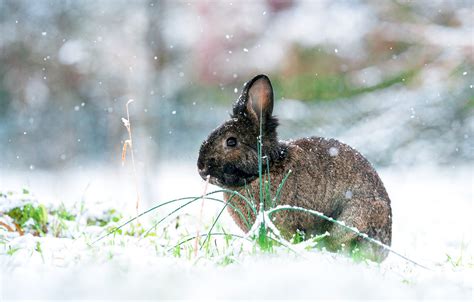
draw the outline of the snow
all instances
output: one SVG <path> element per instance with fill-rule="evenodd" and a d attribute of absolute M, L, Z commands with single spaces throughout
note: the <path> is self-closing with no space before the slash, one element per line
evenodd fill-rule
<path fill-rule="evenodd" d="M 345 192 L 345 198 L 347 199 L 351 199 L 353 195 L 352 191 L 349 190 Z"/>
<path fill-rule="evenodd" d="M 335 147 L 330 147 L 328 152 L 331 157 L 334 157 L 338 155 L 339 153 L 339 149 Z"/>
<path fill-rule="evenodd" d="M 356 266 L 343 261 L 339 262 L 330 258 L 316 257 L 308 260 L 296 259 L 290 256 L 282 258 L 263 255 L 254 258 L 244 259 L 240 264 L 216 268 L 205 263 L 195 265 L 180 263 L 171 259 L 157 258 L 139 249 L 133 248 L 98 268 L 91 266 L 84 268 L 76 267 L 67 272 L 62 268 L 55 268 L 48 272 L 41 271 L 37 276 L 24 271 L 5 281 L 6 287 L 12 289 L 11 285 L 21 278 L 15 292 L 27 292 L 39 299 L 47 299 L 51 297 L 49 293 L 55 292 L 63 297 L 76 297 L 100 299 L 151 299 L 155 298 L 170 299 L 182 298 L 187 299 L 230 299 L 280 299 L 284 297 L 299 298 L 321 298 L 326 299 L 337 298 L 365 299 L 369 292 L 373 297 L 397 299 L 418 297 L 431 298 L 439 297 L 436 290 L 429 290 L 433 286 L 442 286 L 452 299 L 462 298 L 462 291 L 451 284 L 445 284 L 443 276 L 438 275 L 424 281 L 417 287 L 400 282 L 397 276 L 381 273 L 374 276 L 372 267 Z M 131 259 L 126 266 L 119 263 L 127 259 Z M 357 277 L 347 283 L 348 276 Z M 41 266 L 38 262 L 32 266 Z M 108 285 L 105 289 L 104 282 Z"/>
<path fill-rule="evenodd" d="M 27 204 L 30 204 L 35 206 L 38 205 L 38 201 L 34 197 L 29 194 L 20 193 L 16 192 L 1 192 L 0 197 L 0 214 L 3 213 L 7 212 L 12 209 L 15 208 L 19 207 L 20 208 Z"/>
<path fill-rule="evenodd" d="M 85 60 L 89 58 L 89 55 L 86 49 L 85 50 L 84 42 L 80 40 L 70 40 L 63 44 L 63 45 L 59 50 L 58 54 L 58 58 L 60 62 L 66 65 L 72 65 L 78 63 Z"/>
<path fill-rule="evenodd" d="M 87 235 L 70 238 L 36 237 L 29 234 L 18 237 L 8 233 L 6 246 L 0 245 L 0 298 L 5 299 L 21 299 L 32 298 L 45 300 L 73 298 L 80 299 L 326 299 L 472 299 L 473 281 L 472 219 L 473 205 L 472 171 L 467 164 L 463 167 L 413 167 L 405 169 L 386 168 L 379 171 L 391 198 L 393 210 L 393 249 L 430 268 L 430 271 L 416 266 L 392 254 L 380 265 L 372 263 L 356 263 L 342 256 L 315 250 L 306 250 L 303 245 L 296 245 L 290 250 L 280 246 L 271 254 L 252 250 L 251 244 L 243 239 L 235 239 L 226 252 L 235 261 L 225 266 L 219 265 L 217 259 L 225 259 L 208 257 L 201 250 L 196 258 L 176 257 L 166 250 L 181 239 L 178 229 L 170 232 L 168 240 L 158 237 L 109 236 L 93 245 L 88 245 L 104 231 L 101 227 L 91 226 L 86 229 Z M 192 165 L 168 163 L 155 181 L 160 187 L 160 200 L 165 201 L 177 197 L 202 195 L 203 184 Z M 84 200 L 88 215 L 103 215 L 103 209 L 110 205 L 125 210 L 124 202 L 133 203 L 133 185 L 121 184 L 119 174 L 113 186 L 91 184 L 91 192 L 85 195 Z M 179 213 L 180 224 L 195 233 L 201 202 L 196 202 Z M 223 205 L 206 200 L 201 231 L 206 233 L 213 218 Z M 61 188 L 66 191 L 69 186 L 84 188 L 89 180 L 69 172 L 71 184 L 62 184 Z M 230 233 L 243 235 L 225 212 L 220 223 Z M 22 174 L 11 174 L 3 184 L 14 189 L 22 184 Z M 32 176 L 30 186 L 33 190 L 45 185 L 46 178 L 38 179 Z M 21 248 L 10 256 L 4 253 L 8 247 Z M 454 259 L 462 256 L 458 266 L 447 260 L 447 254 Z M 96 203 L 93 199 L 108 196 L 102 203 Z M 89 194 L 98 189 L 102 190 L 100 195 Z M 51 185 L 58 177 L 51 177 Z M 18 198 L 12 198 L 12 203 L 22 199 Z M 223 242 L 213 237 L 218 245 Z M 140 222 L 147 224 L 146 216 Z M 50 188 L 41 192 L 54 192 Z M 243 247 L 244 252 L 236 254 Z M 217 188 L 211 187 L 208 192 Z"/>

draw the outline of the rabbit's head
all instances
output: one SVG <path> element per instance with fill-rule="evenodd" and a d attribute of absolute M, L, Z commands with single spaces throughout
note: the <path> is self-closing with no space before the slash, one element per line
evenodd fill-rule
<path fill-rule="evenodd" d="M 201 146 L 197 164 L 199 173 L 204 180 L 209 174 L 211 183 L 226 187 L 240 187 L 252 181 L 258 177 L 258 138 L 260 134 L 260 126 L 262 126 L 263 139 L 262 144 L 263 166 L 274 161 L 283 156 L 285 152 L 280 149 L 277 139 L 276 129 L 278 122 L 276 118 L 272 116 L 273 104 L 273 91 L 270 80 L 264 75 L 258 75 L 244 85 L 241 95 L 234 104 L 231 119 L 225 122 L 211 133 Z"/>

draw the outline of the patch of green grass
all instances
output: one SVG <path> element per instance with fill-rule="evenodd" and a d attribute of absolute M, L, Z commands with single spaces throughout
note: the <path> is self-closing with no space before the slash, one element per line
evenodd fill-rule
<path fill-rule="evenodd" d="M 226 266 L 234 263 L 235 261 L 235 259 L 227 255 L 225 256 L 221 259 L 221 260 L 216 263 L 221 266 Z"/>
<path fill-rule="evenodd" d="M 26 226 L 27 222 L 33 221 L 32 228 L 41 234 L 45 234 L 47 231 L 48 216 L 48 212 L 45 206 L 41 204 L 36 206 L 32 204 L 26 204 L 21 207 L 17 207 L 9 210 L 6 214 L 12 218 L 14 222 L 20 226 L 23 230 Z"/>
<path fill-rule="evenodd" d="M 327 231 L 326 233 L 319 235 L 313 236 L 305 242 L 307 243 L 305 249 L 308 250 L 317 249 L 321 250 L 325 248 L 326 248 L 327 244 L 326 241 L 329 234 Z"/>
<path fill-rule="evenodd" d="M 50 215 L 53 216 L 50 223 L 49 230 L 55 237 L 59 237 L 64 236 L 65 232 L 69 229 L 67 222 L 76 221 L 76 215 L 67 209 L 63 203 L 56 209 L 50 209 Z"/>
<path fill-rule="evenodd" d="M 258 245 L 261 250 L 267 252 L 272 252 L 273 250 L 274 240 L 271 239 L 269 235 L 269 230 L 266 226 L 264 222 L 261 222 L 261 223 L 258 229 L 258 234 L 254 238 L 254 239 Z"/>
<path fill-rule="evenodd" d="M 43 252 L 41 245 L 42 244 L 38 241 L 37 240 L 35 247 L 35 251 L 39 253 L 42 259 L 43 263 L 45 262 Z"/>
<path fill-rule="evenodd" d="M 68 221 L 75 221 L 76 217 L 76 215 L 67 210 L 67 209 L 63 203 L 61 203 L 61 205 L 56 210 L 52 210 L 50 214 L 55 215 L 60 219 Z"/>
<path fill-rule="evenodd" d="M 78 228 L 94 225 L 105 227 L 120 221 L 123 215 L 115 209 L 110 209 L 105 212 L 99 217 L 89 217 L 86 223 L 79 222 L 77 214 L 73 210 L 69 209 L 62 203 L 56 207 L 46 206 L 38 201 L 27 196 L 23 196 L 22 199 L 23 204 L 12 208 L 1 214 L 11 218 L 10 225 L 8 229 L 2 226 L 2 231 L 4 228 L 8 231 L 17 231 L 21 234 L 28 233 L 38 236 L 43 236 L 49 234 L 55 237 L 62 237 L 72 224 L 70 222 L 77 221 L 76 226 Z M 9 191 L 5 192 L 0 192 L 0 196 L 4 198 L 17 198 L 14 192 Z M 23 189 L 21 194 L 26 195 L 31 194 L 27 189 Z M 82 208 L 79 216 L 84 213 Z"/>
<path fill-rule="evenodd" d="M 450 264 L 454 268 L 458 268 L 466 266 L 473 269 L 474 265 L 473 260 L 471 255 L 471 259 L 468 259 L 465 254 L 466 245 L 463 240 L 459 249 L 459 254 L 456 255 L 452 254 L 446 253 L 446 262 Z"/>
<path fill-rule="evenodd" d="M 90 217 L 87 221 L 87 225 L 92 226 L 94 225 L 103 227 L 107 225 L 112 222 L 116 223 L 120 221 L 122 217 L 122 213 L 121 215 L 116 209 L 109 209 L 102 217 L 98 217 L 94 218 Z"/>
<path fill-rule="evenodd" d="M 173 256 L 177 257 L 178 258 L 182 257 L 181 256 L 181 246 L 177 245 L 172 249 L 173 251 Z"/>
<path fill-rule="evenodd" d="M 462 254 L 458 256 L 453 256 L 447 253 L 446 254 L 446 261 L 454 267 L 460 267 L 462 263 Z"/>
<path fill-rule="evenodd" d="M 17 247 L 13 247 L 9 246 L 6 253 L 8 254 L 6 255 L 12 256 L 18 251 L 22 248 Z"/>
<path fill-rule="evenodd" d="M 297 230 L 293 237 L 292 238 L 291 242 L 294 244 L 298 244 L 305 241 L 306 239 L 306 235 L 304 231 Z"/>
<path fill-rule="evenodd" d="M 360 244 L 356 242 L 353 242 L 349 248 L 349 255 L 352 260 L 356 262 L 366 262 L 367 260 L 367 256 Z"/>
<path fill-rule="evenodd" d="M 125 235 L 132 236 L 139 236 L 143 235 L 146 231 L 146 230 L 142 224 L 138 223 L 133 223 L 135 224 L 130 224 L 130 228 L 125 232 Z M 150 232 L 146 235 L 149 236 L 153 236 L 156 234 L 152 232 Z"/>

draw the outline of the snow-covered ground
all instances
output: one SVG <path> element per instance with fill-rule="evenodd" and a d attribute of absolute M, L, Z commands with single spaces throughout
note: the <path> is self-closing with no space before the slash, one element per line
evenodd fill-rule
<path fill-rule="evenodd" d="M 21 248 L 11 255 L 5 253 L 6 246 L 0 256 L 0 299 L 144 299 L 216 299 L 312 299 L 316 298 L 333 299 L 431 299 L 453 300 L 473 298 L 474 263 L 472 222 L 473 204 L 473 174 L 471 164 L 456 167 L 430 167 L 386 168 L 379 171 L 391 198 L 393 210 L 393 249 L 430 268 L 430 270 L 415 266 L 392 254 L 380 265 L 354 262 L 345 257 L 313 250 L 309 251 L 296 246 L 297 254 L 284 248 L 277 248 L 274 253 L 264 253 L 247 246 L 246 240 L 237 240 L 226 249 L 227 257 L 231 252 L 233 263 L 221 265 L 226 255 L 207 257 L 203 250 L 196 255 L 177 257 L 167 250 L 181 239 L 178 233 L 170 232 L 167 238 L 149 237 L 142 239 L 130 236 L 110 236 L 92 246 L 87 244 L 104 232 L 100 227 L 89 227 L 85 236 L 76 233 L 76 239 L 65 238 L 22 236 L 8 236 L 8 246 Z M 68 206 L 83 199 L 88 209 L 110 206 L 133 214 L 134 187 L 128 172 L 105 170 L 98 171 L 83 170 L 52 174 L 43 174 L 39 171 L 2 174 L 0 180 L 2 190 L 18 190 L 26 184 L 39 199 L 54 203 L 62 201 Z M 178 197 L 202 195 L 203 185 L 196 172 L 194 164 L 167 165 L 152 183 L 156 184 L 150 192 L 161 202 Z M 192 234 L 200 228 L 204 233 L 222 205 L 211 201 L 204 201 L 203 225 L 198 227 L 201 201 L 179 213 L 182 227 Z M 243 235 L 225 213 L 220 224 L 227 232 Z M 148 217 L 161 217 L 168 212 L 159 210 Z M 146 217 L 141 221 L 144 226 L 150 221 Z M 141 209 L 146 209 L 155 203 L 150 202 Z M 224 241 L 216 241 L 216 245 L 222 245 Z M 234 253 L 242 248 L 244 252 Z"/>

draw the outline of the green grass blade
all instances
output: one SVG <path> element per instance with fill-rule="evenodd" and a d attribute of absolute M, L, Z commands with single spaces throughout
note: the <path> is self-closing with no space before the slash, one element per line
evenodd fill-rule
<path fill-rule="evenodd" d="M 276 204 L 277 205 L 278 205 L 281 191 L 288 178 L 292 172 L 290 169 L 283 179 L 278 188 L 274 199 Z"/>

